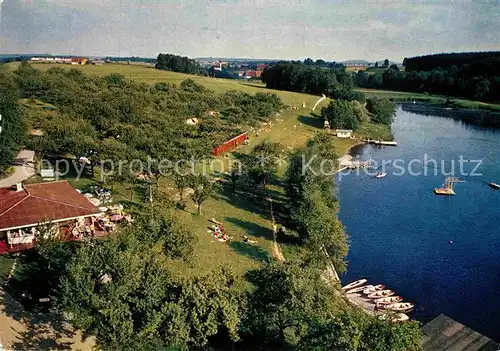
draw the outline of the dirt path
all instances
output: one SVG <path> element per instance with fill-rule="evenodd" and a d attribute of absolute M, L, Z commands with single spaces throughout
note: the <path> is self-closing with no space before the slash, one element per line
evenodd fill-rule
<path fill-rule="evenodd" d="M 18 165 L 14 166 L 14 173 L 8 177 L 4 179 L 0 179 L 0 187 L 9 187 L 18 183 L 20 183 L 34 175 L 35 175 L 34 156 L 35 155 L 34 151 L 27 150 L 23 150 L 17 155 L 16 161 L 24 163 L 22 165 Z"/>
<path fill-rule="evenodd" d="M 273 256 L 278 260 L 282 262 L 286 260 L 285 259 L 280 247 L 278 243 L 277 242 L 277 226 L 275 222 L 275 220 L 273 208 L 273 199 L 269 196 L 268 195 L 267 199 L 269 202 L 270 206 L 270 210 L 273 228 Z"/>
<path fill-rule="evenodd" d="M 0 344 L 6 350 L 92 350 L 94 343 L 92 337 L 82 341 L 82 334 L 78 331 L 75 332 L 67 321 L 62 321 L 50 314 L 34 313 L 26 312 L 21 304 L 16 301 L 0 287 Z"/>

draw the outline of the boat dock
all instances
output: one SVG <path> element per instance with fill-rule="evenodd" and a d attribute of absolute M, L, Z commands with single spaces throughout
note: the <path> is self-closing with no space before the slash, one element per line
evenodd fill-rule
<path fill-rule="evenodd" d="M 338 172 L 339 172 L 346 169 L 353 169 L 366 167 L 370 166 L 371 161 L 361 161 L 354 158 L 353 156 L 349 155 L 344 155 L 344 156 L 338 159 L 340 168 Z"/>
<path fill-rule="evenodd" d="M 499 344 L 490 339 L 441 313 L 439 316 L 421 327 L 422 335 L 421 343 L 423 351 L 432 351 L 436 350 L 451 351 L 491 351 L 500 349 Z"/>
<path fill-rule="evenodd" d="M 380 145 L 387 146 L 398 146 L 397 141 L 392 141 L 374 140 L 368 139 L 366 140 L 362 139 L 363 142 L 370 144 Z"/>
<path fill-rule="evenodd" d="M 376 315 L 375 306 L 376 306 L 373 302 L 373 300 L 368 298 L 362 294 L 346 294 L 347 299 L 353 304 L 354 304 L 362 308 L 367 313 L 372 315 Z"/>

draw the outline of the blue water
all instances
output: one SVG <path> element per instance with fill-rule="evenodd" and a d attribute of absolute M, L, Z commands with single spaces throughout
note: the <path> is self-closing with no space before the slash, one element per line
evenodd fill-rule
<path fill-rule="evenodd" d="M 376 180 L 373 175 L 351 173 L 342 175 L 338 183 L 341 208 L 339 216 L 350 237 L 350 245 L 348 270 L 341 278 L 344 283 L 365 277 L 373 284 L 383 283 L 405 299 L 417 303 L 412 317 L 425 322 L 443 313 L 490 337 L 500 340 L 500 191 L 491 189 L 486 183 L 493 181 L 500 183 L 500 131 L 471 126 L 449 118 L 429 116 L 407 112 L 398 107 L 393 131 L 400 146 L 379 148 L 371 145 L 363 146 L 354 151 L 364 160 L 371 158 L 376 162 L 399 159 L 407 164 L 411 159 L 431 158 L 445 161 L 445 172 L 450 171 L 451 160 L 455 160 L 456 176 L 460 172 L 459 159 L 462 154 L 464 160 L 483 160 L 477 171 L 483 176 L 462 176 L 467 182 L 455 184 L 455 197 L 444 197 L 433 195 L 433 188 L 443 185 L 444 175 L 434 175 L 434 164 L 425 165 L 414 163 L 412 168 L 415 173 L 427 169 L 427 175 L 394 175 L 401 172 L 394 166 L 386 166 L 387 177 Z M 471 172 L 475 165 L 474 161 L 464 164 L 464 171 Z"/>

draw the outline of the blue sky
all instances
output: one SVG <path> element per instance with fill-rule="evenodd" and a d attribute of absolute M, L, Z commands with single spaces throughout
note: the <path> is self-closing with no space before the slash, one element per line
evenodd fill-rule
<path fill-rule="evenodd" d="M 293 1 L 234 1 L 104 0 L 3 0 L 0 27 L 0 53 L 37 53 L 155 57 L 160 52 L 170 52 L 194 57 L 207 56 L 300 59 L 308 57 L 335 60 L 357 59 L 378 60 L 386 58 L 397 61 L 407 56 L 441 52 L 500 50 L 500 1 L 443 1 L 439 2 L 395 1 L 325 1 L 315 0 Z"/>

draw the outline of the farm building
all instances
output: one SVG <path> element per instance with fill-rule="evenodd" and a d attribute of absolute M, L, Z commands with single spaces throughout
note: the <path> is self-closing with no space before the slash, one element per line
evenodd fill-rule
<path fill-rule="evenodd" d="M 248 138 L 248 134 L 249 133 L 245 132 L 229 140 L 217 147 L 212 150 L 212 155 L 217 156 L 223 153 L 235 148 L 237 146 L 245 142 Z"/>

